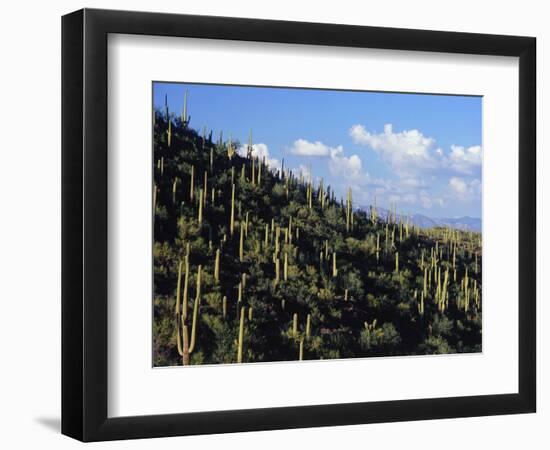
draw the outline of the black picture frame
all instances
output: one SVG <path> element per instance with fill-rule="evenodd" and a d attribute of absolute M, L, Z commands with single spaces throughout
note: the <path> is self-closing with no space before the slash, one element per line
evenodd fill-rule
<path fill-rule="evenodd" d="M 536 404 L 536 38 L 526 37 L 401 29 L 233 18 L 84 9 L 62 17 L 62 433 L 83 441 L 91 441 L 341 425 L 535 412 Z M 107 193 L 107 36 L 111 33 L 248 41 L 489 55 L 515 56 L 519 58 L 519 289 L 517 293 L 519 312 L 519 384 L 517 393 L 460 397 L 320 405 L 109 418 L 107 414 L 108 385 L 107 380 Z"/>

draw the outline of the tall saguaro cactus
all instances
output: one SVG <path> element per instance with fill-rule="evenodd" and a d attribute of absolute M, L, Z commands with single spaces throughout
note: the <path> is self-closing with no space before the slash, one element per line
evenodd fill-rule
<path fill-rule="evenodd" d="M 190 200 L 192 201 L 194 197 L 194 165 L 191 166 L 190 183 Z"/>
<path fill-rule="evenodd" d="M 227 147 L 227 151 L 228 159 L 231 161 L 235 154 L 235 148 L 232 143 L 231 136 Z"/>
<path fill-rule="evenodd" d="M 205 207 L 206 205 L 206 201 L 208 189 L 207 187 L 208 185 L 208 173 L 205 169 L 204 174 L 204 179 L 203 198 L 203 203 Z"/>
<path fill-rule="evenodd" d="M 239 254 L 239 261 L 242 262 L 244 261 L 244 238 L 245 226 L 243 222 L 241 220 L 240 227 L 240 235 Z"/>
<path fill-rule="evenodd" d="M 220 251 L 219 247 L 216 251 L 215 259 L 214 278 L 217 283 L 219 282 L 220 261 Z"/>
<path fill-rule="evenodd" d="M 258 169 L 257 184 L 259 185 L 261 184 L 262 168 L 262 167 L 265 163 L 265 157 L 263 157 L 261 161 L 259 159 L 258 165 Z"/>
<path fill-rule="evenodd" d="M 199 202 L 198 217 L 198 221 L 199 225 L 202 225 L 203 219 L 203 207 L 204 201 L 203 199 L 204 193 L 202 188 L 200 188 L 199 193 Z"/>
<path fill-rule="evenodd" d="M 213 173 L 214 154 L 214 149 L 215 148 L 211 147 L 210 152 L 210 172 Z"/>
<path fill-rule="evenodd" d="M 176 197 L 177 189 L 178 179 L 177 176 L 174 180 L 172 187 L 172 201 L 175 205 L 176 201 Z"/>
<path fill-rule="evenodd" d="M 231 203 L 230 224 L 230 236 L 233 236 L 234 229 L 235 215 L 235 185 L 233 182 L 232 187 Z"/>
<path fill-rule="evenodd" d="M 346 231 L 350 231 L 353 227 L 352 208 L 352 191 L 351 187 L 349 187 L 347 192 L 346 211 Z"/>
<path fill-rule="evenodd" d="M 274 286 L 277 286 L 278 283 L 280 278 L 280 261 L 278 257 L 275 260 L 275 275 Z"/>
<path fill-rule="evenodd" d="M 296 313 L 293 314 L 292 332 L 292 336 L 295 338 L 297 337 L 298 333 L 298 314 Z"/>
<path fill-rule="evenodd" d="M 399 254 L 397 251 L 395 254 L 395 273 L 399 274 Z"/>
<path fill-rule="evenodd" d="M 247 149 L 247 157 L 249 160 L 252 156 L 253 149 L 252 142 L 252 130 L 250 130 L 249 133 L 249 137 Z"/>
<path fill-rule="evenodd" d="M 180 261 L 178 276 L 178 286 L 176 298 L 176 325 L 178 353 L 182 356 L 182 365 L 189 365 L 190 360 L 190 356 L 193 352 L 195 348 L 197 323 L 200 305 L 201 291 L 201 265 L 198 266 L 197 277 L 197 290 L 193 308 L 193 313 L 191 329 L 191 335 L 189 338 L 188 312 L 187 291 L 188 276 L 189 270 L 188 258 L 186 256 L 186 271 L 184 291 L 183 308 L 180 315 L 180 306 L 179 293 L 181 285 L 181 270 L 182 264 Z"/>
<path fill-rule="evenodd" d="M 239 330 L 238 337 L 237 363 L 242 363 L 243 352 L 244 330 L 245 312 L 245 308 L 246 307 L 242 306 L 240 312 Z"/>

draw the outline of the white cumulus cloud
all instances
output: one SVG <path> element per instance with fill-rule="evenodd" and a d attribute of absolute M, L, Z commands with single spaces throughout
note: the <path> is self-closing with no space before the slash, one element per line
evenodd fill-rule
<path fill-rule="evenodd" d="M 480 146 L 473 146 L 466 148 L 462 146 L 452 145 L 451 150 L 447 161 L 450 168 L 460 173 L 470 174 L 480 167 L 482 162 L 482 152 Z"/>
<path fill-rule="evenodd" d="M 303 156 L 326 157 L 328 162 L 328 169 L 333 176 L 344 176 L 350 178 L 357 178 L 362 176 L 362 162 L 359 156 L 355 154 L 348 156 L 345 155 L 343 146 L 330 147 L 319 141 L 311 142 L 304 139 L 299 139 L 295 141 L 290 149 L 290 154 Z M 303 168 L 302 172 L 305 174 L 306 170 Z"/>
<path fill-rule="evenodd" d="M 252 144 L 252 155 L 260 159 L 266 158 L 265 159 L 266 164 L 272 169 L 278 169 L 282 166 L 279 160 L 274 158 L 270 158 L 269 150 L 267 145 L 263 143 Z M 237 149 L 237 153 L 242 157 L 247 157 L 247 145 L 243 145 Z"/>
<path fill-rule="evenodd" d="M 364 125 L 356 124 L 351 127 L 349 134 L 355 144 L 367 146 L 379 154 L 390 166 L 398 176 L 409 178 L 413 176 L 436 170 L 443 170 L 449 173 L 476 175 L 480 170 L 482 158 L 482 146 L 465 147 L 457 145 L 451 145 L 450 152 L 446 153 L 442 148 L 436 147 L 436 140 L 415 129 L 395 132 L 391 124 L 385 124 L 383 133 L 375 133 L 368 130 Z"/>
<path fill-rule="evenodd" d="M 318 141 L 310 142 L 304 139 L 297 139 L 293 144 L 289 152 L 295 155 L 306 156 L 327 156 L 330 154 L 331 148 L 322 143 Z"/>
<path fill-rule="evenodd" d="M 364 125 L 357 124 L 351 127 L 349 133 L 354 143 L 361 145 L 367 145 L 383 157 L 400 176 L 409 176 L 414 173 L 419 169 L 436 168 L 440 154 L 435 148 L 435 140 L 429 137 L 424 136 L 421 132 L 415 129 L 398 132 L 394 132 L 392 124 L 386 124 L 382 133 L 372 133 L 368 131 Z"/>
<path fill-rule="evenodd" d="M 358 155 L 355 154 L 348 157 L 343 155 L 343 148 L 339 146 L 330 150 L 329 169 L 332 175 L 339 175 L 354 178 L 361 176 L 362 168 L 362 162 Z"/>

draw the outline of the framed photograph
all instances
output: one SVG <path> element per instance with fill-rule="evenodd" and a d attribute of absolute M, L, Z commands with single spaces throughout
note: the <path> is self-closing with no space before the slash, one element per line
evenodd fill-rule
<path fill-rule="evenodd" d="M 91 441 L 536 412 L 535 280 L 536 38 L 246 19 L 84 9 L 62 19 L 62 246 L 62 433 L 83 441 Z"/>

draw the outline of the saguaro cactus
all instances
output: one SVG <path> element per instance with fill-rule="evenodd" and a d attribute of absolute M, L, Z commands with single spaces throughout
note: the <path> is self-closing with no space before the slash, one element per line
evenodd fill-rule
<path fill-rule="evenodd" d="M 280 278 L 280 261 L 278 257 L 275 260 L 275 278 L 274 283 L 275 287 L 278 283 Z"/>
<path fill-rule="evenodd" d="M 233 236 L 234 229 L 235 215 L 235 185 L 233 182 L 232 187 L 231 207 L 230 220 L 230 235 Z"/>
<path fill-rule="evenodd" d="M 233 145 L 230 137 L 229 143 L 227 147 L 227 154 L 230 161 L 231 161 L 235 153 L 235 149 Z"/>
<path fill-rule="evenodd" d="M 292 245 L 292 216 L 290 216 L 289 218 L 288 231 L 289 237 L 289 241 Z"/>
<path fill-rule="evenodd" d="M 424 298 L 427 294 L 428 280 L 428 267 L 424 268 L 423 288 L 423 289 L 422 293 Z"/>
<path fill-rule="evenodd" d="M 452 266 L 454 270 L 456 267 L 456 245 L 453 245 L 453 249 Z"/>
<path fill-rule="evenodd" d="M 349 232 L 353 225 L 352 220 L 352 191 L 351 187 L 349 187 L 347 192 L 346 211 L 346 230 Z"/>
<path fill-rule="evenodd" d="M 240 225 L 240 235 L 239 254 L 239 261 L 242 262 L 244 261 L 244 235 L 245 227 L 243 222 L 241 222 Z"/>
<path fill-rule="evenodd" d="M 178 278 L 177 283 L 176 296 L 175 313 L 177 318 L 179 318 L 180 310 L 180 299 L 181 283 L 182 271 L 183 261 L 180 260 L 178 268 Z"/>
<path fill-rule="evenodd" d="M 203 217 L 203 203 L 204 203 L 203 199 L 204 193 L 202 187 L 199 191 L 199 202 L 198 217 L 198 221 L 199 225 L 202 225 Z"/>
<path fill-rule="evenodd" d="M 208 189 L 207 187 L 208 183 L 208 173 L 205 169 L 204 174 L 204 180 L 203 197 L 203 201 L 205 207 L 206 205 L 206 201 Z"/>
<path fill-rule="evenodd" d="M 213 173 L 214 154 L 214 149 L 215 148 L 211 147 L 210 152 L 210 172 Z"/>
<path fill-rule="evenodd" d="M 172 201 L 175 205 L 176 201 L 176 195 L 177 189 L 178 179 L 177 176 L 174 180 L 172 187 Z"/>
<path fill-rule="evenodd" d="M 240 312 L 239 330 L 238 337 L 238 346 L 237 359 L 237 363 L 242 363 L 243 350 L 244 332 L 245 310 L 245 308 L 246 307 L 242 306 Z"/>
<path fill-rule="evenodd" d="M 399 254 L 397 251 L 395 254 L 395 273 L 399 273 Z"/>
<path fill-rule="evenodd" d="M 275 257 L 279 257 L 278 256 L 280 249 L 279 241 L 280 239 L 280 227 L 277 226 L 275 232 Z"/>
<path fill-rule="evenodd" d="M 247 157 L 249 160 L 252 156 L 253 149 L 252 142 L 252 130 L 250 129 L 249 133 L 249 137 L 247 149 Z"/>
<path fill-rule="evenodd" d="M 216 282 L 219 282 L 219 278 L 220 262 L 220 249 L 217 249 L 216 252 L 215 259 L 214 278 Z"/>
<path fill-rule="evenodd" d="M 181 284 L 181 262 L 179 267 L 178 282 L 178 291 L 176 301 L 176 327 L 178 352 L 182 358 L 182 365 L 189 365 L 190 357 L 194 350 L 196 341 L 196 336 L 197 322 L 200 305 L 201 291 L 201 265 L 198 266 L 197 277 L 197 290 L 195 300 L 193 307 L 193 314 L 190 339 L 189 336 L 189 327 L 187 321 L 188 317 L 187 308 L 188 310 L 187 297 L 187 288 L 189 268 L 188 264 L 188 260 L 186 257 L 186 274 L 184 290 L 184 298 L 182 314 L 180 316 L 179 293 L 179 288 Z"/>
<path fill-rule="evenodd" d="M 261 161 L 259 159 L 258 166 L 258 171 L 257 184 L 260 185 L 261 183 L 262 167 L 265 163 L 265 157 L 263 157 Z"/>
<path fill-rule="evenodd" d="M 192 164 L 191 168 L 190 183 L 190 200 L 192 201 L 194 197 L 194 167 Z"/>
<path fill-rule="evenodd" d="M 447 268 L 444 275 L 444 280 L 442 288 L 441 296 L 441 300 L 440 300 L 442 304 L 441 307 L 442 313 L 445 307 L 445 303 L 447 299 L 447 295 L 448 293 L 447 289 L 449 274 L 449 269 Z"/>

